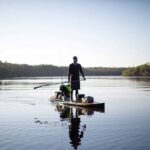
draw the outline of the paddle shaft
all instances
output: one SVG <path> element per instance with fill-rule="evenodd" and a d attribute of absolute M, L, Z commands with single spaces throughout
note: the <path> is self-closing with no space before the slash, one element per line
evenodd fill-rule
<path fill-rule="evenodd" d="M 50 83 L 42 85 L 35 87 L 33 88 L 35 89 L 40 88 L 44 86 L 47 86 L 60 84 L 68 83 L 68 81 L 63 81 L 65 82 L 52 83 Z M 71 83 L 77 82 L 80 81 L 84 81 L 82 80 L 73 80 L 75 81 L 71 81 Z"/>
<path fill-rule="evenodd" d="M 35 89 L 45 86 L 55 85 L 59 84 L 68 83 L 67 81 L 63 82 L 55 83 L 50 83 L 42 85 L 35 87 L 33 88 Z"/>

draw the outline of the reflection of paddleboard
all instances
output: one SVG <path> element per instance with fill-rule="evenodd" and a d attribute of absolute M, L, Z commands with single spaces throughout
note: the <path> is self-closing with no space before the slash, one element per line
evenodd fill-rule
<path fill-rule="evenodd" d="M 62 105 L 70 106 L 74 107 L 78 107 L 87 108 L 103 112 L 105 111 L 105 103 L 97 103 L 99 102 L 89 103 L 77 102 L 73 102 L 65 101 L 58 99 L 54 99 L 54 97 L 53 97 L 49 99 L 51 100 L 50 101 L 57 104 Z"/>

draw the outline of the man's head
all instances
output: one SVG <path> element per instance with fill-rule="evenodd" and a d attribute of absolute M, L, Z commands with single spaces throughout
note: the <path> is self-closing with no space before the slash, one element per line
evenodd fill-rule
<path fill-rule="evenodd" d="M 73 62 L 76 63 L 77 63 L 78 60 L 76 56 L 73 57 Z"/>

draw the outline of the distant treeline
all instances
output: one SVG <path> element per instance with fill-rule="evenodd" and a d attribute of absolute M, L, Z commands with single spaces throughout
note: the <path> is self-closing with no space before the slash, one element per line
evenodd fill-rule
<path fill-rule="evenodd" d="M 127 70 L 123 71 L 123 75 L 126 76 L 150 76 L 150 65 L 148 64 L 143 64 L 145 65 L 141 65 L 136 67 L 128 68 Z"/>
<path fill-rule="evenodd" d="M 66 76 L 68 73 L 68 67 L 61 67 L 50 65 L 36 65 L 18 64 L 14 64 L 0 61 L 0 78 L 17 77 L 29 77 L 46 76 Z M 121 73 L 127 69 L 128 68 L 122 68 L 104 67 L 91 67 L 89 68 L 83 68 L 84 72 L 86 76 L 119 76 L 123 74 Z"/>

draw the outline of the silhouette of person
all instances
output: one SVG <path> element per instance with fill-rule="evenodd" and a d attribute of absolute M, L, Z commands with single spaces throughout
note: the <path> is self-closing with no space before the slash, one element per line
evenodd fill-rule
<path fill-rule="evenodd" d="M 72 88 L 71 93 L 71 101 L 73 101 L 73 90 L 75 90 L 75 96 L 77 101 L 78 90 L 80 89 L 80 82 L 79 77 L 80 73 L 81 73 L 85 81 L 86 79 L 83 72 L 82 67 L 78 62 L 77 64 L 78 60 L 76 56 L 74 56 L 73 59 L 73 63 L 69 65 L 68 81 L 69 82 L 71 82 L 71 90 Z"/>

